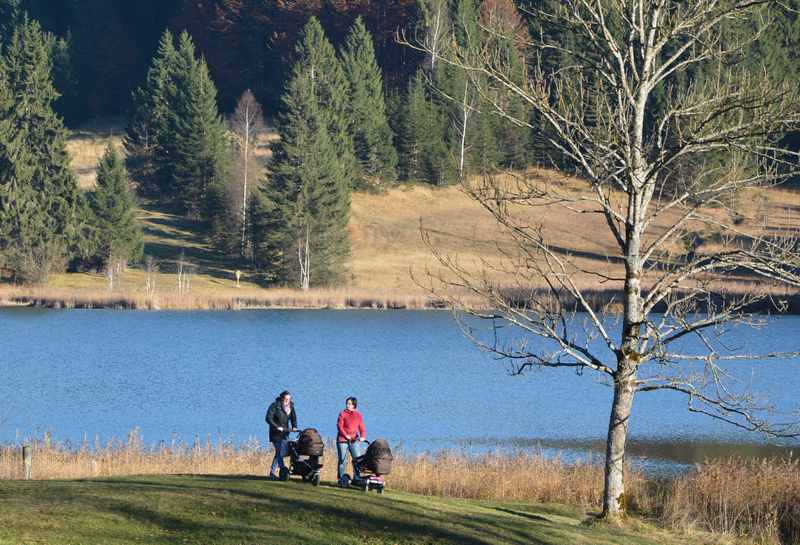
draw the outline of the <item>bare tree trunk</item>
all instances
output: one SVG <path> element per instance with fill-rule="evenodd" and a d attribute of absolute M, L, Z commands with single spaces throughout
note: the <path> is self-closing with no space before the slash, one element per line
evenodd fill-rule
<path fill-rule="evenodd" d="M 468 121 L 471 110 L 471 106 L 468 102 L 468 94 L 469 84 L 468 80 L 465 80 L 463 101 L 462 102 L 462 120 L 460 130 L 461 135 L 460 148 L 459 175 L 460 179 L 464 181 L 464 170 L 466 150 L 466 138 Z"/>
<path fill-rule="evenodd" d="M 432 33 L 433 37 L 431 47 L 431 62 L 430 67 L 432 71 L 435 67 L 436 61 L 438 56 L 439 48 L 439 41 L 442 24 L 442 9 L 440 4 L 434 18 L 433 28 Z"/>
<path fill-rule="evenodd" d="M 613 520 L 619 518 L 625 511 L 627 504 L 625 493 L 624 466 L 627 435 L 629 422 L 635 390 L 635 372 L 629 372 L 624 365 L 615 380 L 614 387 L 614 395 L 610 417 L 606 448 L 605 474 L 603 508 L 603 517 Z"/>
<path fill-rule="evenodd" d="M 249 152 L 249 145 L 251 129 L 250 126 L 250 109 L 248 103 L 245 115 L 246 122 L 245 129 L 244 154 L 243 196 L 242 194 L 241 225 L 241 254 L 244 258 L 246 249 L 246 231 L 247 209 L 248 183 L 248 169 L 250 157 Z"/>
<path fill-rule="evenodd" d="M 300 268 L 300 281 L 302 291 L 307 291 L 310 287 L 310 250 L 309 246 L 310 240 L 310 226 L 306 225 L 305 241 L 301 240 L 298 241 L 298 257 Z"/>
<path fill-rule="evenodd" d="M 248 242 L 248 231 L 247 227 L 250 184 L 249 179 L 251 170 L 254 170 L 253 174 L 257 179 L 259 164 L 251 148 L 257 148 L 258 135 L 265 130 L 262 109 L 249 89 L 243 93 L 239 99 L 231 121 L 231 128 L 237 140 L 237 147 L 238 151 L 236 175 L 229 178 L 228 196 L 231 213 L 235 215 L 240 223 L 240 253 L 242 258 L 247 258 Z"/>

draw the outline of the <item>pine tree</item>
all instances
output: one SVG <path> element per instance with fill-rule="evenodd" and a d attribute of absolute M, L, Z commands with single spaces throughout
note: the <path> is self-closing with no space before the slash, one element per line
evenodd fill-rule
<path fill-rule="evenodd" d="M 428 94 L 429 87 L 424 72 L 421 68 L 409 83 L 403 115 L 403 126 L 401 142 L 401 165 L 404 179 L 425 181 L 434 185 L 446 185 L 455 181 L 458 170 L 452 151 L 448 145 L 447 134 L 450 127 L 445 108 L 449 105 L 436 103 Z"/>
<path fill-rule="evenodd" d="M 515 4 L 512 0 L 493 0 L 481 4 L 481 27 L 484 31 L 484 49 L 488 49 L 498 64 L 509 68 L 509 72 L 517 85 L 524 86 L 527 81 L 525 61 L 519 47 L 520 43 L 530 43 L 530 37 Z M 495 100 L 516 123 L 493 115 L 495 138 L 498 147 L 496 159 L 502 166 L 512 169 L 523 169 L 531 163 L 532 131 L 528 126 L 522 124 L 531 122 L 531 109 L 519 96 L 498 92 Z"/>
<path fill-rule="evenodd" d="M 384 97 L 381 71 L 375 59 L 372 37 L 359 16 L 347 38 L 342 58 L 346 77 L 350 86 L 349 116 L 352 122 L 352 129 L 355 153 L 360 165 L 362 173 L 368 177 L 381 177 L 391 181 L 396 177 L 397 154 L 393 144 L 393 135 L 388 122 Z"/>
<path fill-rule="evenodd" d="M 205 60 L 195 58 L 195 48 L 187 32 L 183 32 L 179 38 L 173 82 L 167 92 L 167 128 L 156 156 L 159 175 L 169 187 L 164 187 L 166 195 L 185 212 L 213 221 L 216 216 L 224 212 L 224 180 L 230 157 L 225 125 L 218 112 L 216 101 L 216 89 L 210 78 Z"/>
<path fill-rule="evenodd" d="M 349 237 L 346 229 L 350 210 L 350 178 L 348 174 L 348 159 L 341 154 L 341 141 L 331 132 L 338 127 L 330 108 L 330 97 L 341 90 L 332 87 L 333 82 L 320 73 L 319 52 L 326 49 L 320 40 L 321 26 L 312 18 L 298 48 L 298 58 L 283 97 L 284 110 L 281 121 L 281 139 L 276 149 L 272 174 L 255 201 L 253 216 L 254 244 L 256 261 L 266 265 L 268 276 L 275 281 L 296 283 L 305 290 L 314 285 L 331 285 L 341 278 L 345 260 L 349 254 Z M 311 47 L 315 42 L 323 47 Z"/>
<path fill-rule="evenodd" d="M 325 124 L 331 141 L 344 165 L 349 178 L 348 184 L 351 188 L 358 171 L 358 163 L 354 154 L 352 134 L 352 121 L 349 116 L 348 102 L 350 89 L 342 66 L 318 19 L 311 17 L 300 35 L 295 50 L 295 61 L 289 78 L 290 82 L 304 74 L 312 81 L 314 97 L 321 106 L 320 114 L 325 118 Z"/>
<path fill-rule="evenodd" d="M 426 93 L 426 85 L 423 73 L 419 71 L 409 82 L 402 114 L 403 123 L 400 142 L 400 166 L 403 179 L 412 181 L 423 179 L 424 175 L 426 155 L 430 136 L 429 131 L 429 118 L 432 112 Z"/>
<path fill-rule="evenodd" d="M 80 257 L 83 248 L 80 208 L 81 200 L 76 181 L 70 169 L 66 146 L 67 131 L 51 107 L 58 95 L 52 84 L 48 43 L 37 22 L 27 21 L 16 29 L 5 51 L 3 72 L 5 104 L 0 116 L 4 123 L 0 164 L 0 220 L 1 228 L 0 251 L 5 255 L 6 263 L 22 280 L 44 280 L 50 272 L 64 268 L 69 257 Z"/>
<path fill-rule="evenodd" d="M 128 176 L 122 159 L 113 146 L 109 144 L 97 167 L 97 187 L 90 197 L 90 204 L 99 234 L 99 257 L 104 266 L 120 261 L 136 261 L 141 259 L 143 251 L 143 233 L 135 213 L 135 197 L 129 185 Z"/>
<path fill-rule="evenodd" d="M 8 43 L 13 35 L 17 27 L 24 23 L 24 13 L 19 0 L 0 0 L 0 50 L 4 48 Z"/>
<path fill-rule="evenodd" d="M 168 98 L 172 87 L 177 55 L 173 36 L 169 30 L 164 30 L 157 51 L 152 60 L 144 85 L 136 89 L 132 95 L 133 107 L 129 118 L 124 144 L 127 154 L 127 168 L 144 193 L 157 193 L 168 187 L 168 183 L 163 172 L 158 171 L 156 157 L 164 153 L 163 145 L 166 140 L 169 107 Z"/>

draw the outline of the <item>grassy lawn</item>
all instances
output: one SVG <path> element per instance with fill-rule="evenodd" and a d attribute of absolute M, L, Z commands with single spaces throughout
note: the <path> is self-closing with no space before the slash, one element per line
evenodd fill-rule
<path fill-rule="evenodd" d="M 325 485 L 316 488 L 298 482 L 278 483 L 255 477 L 199 476 L 173 476 L 165 477 L 137 477 L 80 481 L 0 481 L 0 545 L 46 544 L 71 545 L 84 544 L 177 543 L 218 544 L 446 544 L 477 545 L 532 544 L 570 545 L 579 544 L 619 544 L 634 545 L 702 542 L 685 541 L 641 523 L 622 529 L 584 523 L 588 516 L 582 511 L 562 506 L 499 503 L 432 498 L 391 491 L 382 496 Z"/>

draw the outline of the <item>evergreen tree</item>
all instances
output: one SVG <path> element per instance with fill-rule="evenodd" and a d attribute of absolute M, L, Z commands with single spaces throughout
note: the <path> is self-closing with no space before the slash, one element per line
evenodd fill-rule
<path fill-rule="evenodd" d="M 349 237 L 346 229 L 350 210 L 350 180 L 347 159 L 341 152 L 342 139 L 331 133 L 339 127 L 330 108 L 330 98 L 341 91 L 320 69 L 332 70 L 332 66 L 320 64 L 320 53 L 327 50 L 318 22 L 312 19 L 298 45 L 298 58 L 283 97 L 284 109 L 281 121 L 281 139 L 276 149 L 272 174 L 262 191 L 254 200 L 253 225 L 256 261 L 266 266 L 268 277 L 274 281 L 296 283 L 304 289 L 314 285 L 331 285 L 340 279 L 346 258 L 349 254 Z M 315 42 L 322 47 L 311 47 Z"/>
<path fill-rule="evenodd" d="M 349 178 L 348 184 L 351 188 L 358 171 L 358 163 L 354 154 L 352 132 L 352 122 L 348 105 L 350 88 L 342 66 L 318 19 L 311 16 L 299 38 L 295 51 L 295 59 L 287 87 L 303 73 L 312 83 L 314 98 L 321 106 L 320 115 L 324 117 L 329 137 L 337 152 Z"/>
<path fill-rule="evenodd" d="M 211 221 L 224 210 L 224 180 L 230 156 L 225 124 L 218 113 L 216 101 L 216 89 L 210 78 L 205 60 L 195 58 L 195 48 L 187 32 L 183 32 L 179 39 L 172 82 L 167 91 L 167 127 L 156 154 L 156 164 L 166 195 L 185 212 L 190 213 Z"/>
<path fill-rule="evenodd" d="M 143 234 L 135 213 L 135 197 L 129 185 L 128 176 L 122 159 L 113 146 L 109 144 L 97 167 L 97 187 L 90 197 L 90 204 L 99 234 L 99 255 L 101 262 L 105 265 L 119 261 L 135 261 L 141 259 L 143 251 Z"/>
<path fill-rule="evenodd" d="M 342 56 L 345 74 L 350 86 L 349 116 L 352 122 L 352 129 L 355 152 L 363 174 L 369 177 L 381 177 L 392 181 L 396 177 L 397 154 L 394 148 L 392 131 L 388 123 L 381 71 L 375 59 L 372 37 L 366 28 L 361 18 L 357 18 L 346 41 L 345 48 Z"/>
<path fill-rule="evenodd" d="M 402 114 L 403 123 L 400 141 L 400 164 L 402 177 L 406 180 L 421 180 L 424 176 L 426 156 L 430 135 L 428 131 L 429 119 L 432 113 L 427 97 L 425 79 L 421 70 L 409 82 Z"/>
<path fill-rule="evenodd" d="M 516 6 L 512 0 L 495 0 L 481 4 L 481 27 L 484 31 L 484 49 L 490 50 L 498 65 L 507 66 L 515 84 L 524 87 L 527 81 L 525 61 L 519 47 L 521 43 L 530 43 L 530 37 L 521 18 Z M 522 124 L 531 122 L 531 110 L 524 100 L 517 96 L 497 91 L 495 100 L 515 122 L 495 116 L 493 121 L 497 152 L 496 159 L 502 166 L 512 169 L 523 169 L 530 164 L 533 138 L 531 128 Z"/>
<path fill-rule="evenodd" d="M 24 23 L 24 13 L 19 0 L 0 0 L 0 50 L 6 46 L 13 35 L 16 28 Z"/>
<path fill-rule="evenodd" d="M 403 126 L 401 142 L 401 166 L 404 179 L 426 181 L 434 185 L 446 185 L 456 180 L 457 169 L 452 152 L 448 147 L 446 136 L 448 128 L 448 120 L 440 105 L 434 102 L 428 93 L 429 88 L 424 72 L 421 68 L 409 83 L 403 115 Z"/>
<path fill-rule="evenodd" d="M 6 263 L 22 280 L 44 280 L 51 271 L 63 269 L 68 259 L 81 256 L 86 248 L 82 239 L 81 200 L 76 181 L 71 171 L 65 145 L 68 133 L 51 107 L 58 95 L 52 84 L 50 52 L 46 38 L 35 21 L 27 21 L 14 31 L 3 58 L 4 104 L 0 117 L 3 121 L 0 167 L 0 231 L 0 250 L 5 256 Z"/>
<path fill-rule="evenodd" d="M 124 144 L 127 154 L 127 167 L 132 176 L 142 190 L 147 193 L 156 193 L 169 187 L 165 175 L 157 170 L 156 156 L 165 154 L 163 145 L 167 140 L 167 126 L 170 107 L 168 99 L 172 87 L 177 58 L 173 35 L 166 29 L 161 37 L 157 51 L 152 60 L 144 85 L 136 89 L 132 95 L 133 106 L 129 119 Z"/>

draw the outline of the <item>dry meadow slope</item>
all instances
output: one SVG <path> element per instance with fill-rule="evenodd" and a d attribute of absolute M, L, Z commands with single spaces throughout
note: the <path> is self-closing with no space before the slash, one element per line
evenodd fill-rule
<path fill-rule="evenodd" d="M 413 185 L 393 189 L 382 195 L 354 194 L 350 228 L 353 246 L 350 268 L 353 285 L 370 288 L 384 286 L 408 290 L 418 289 L 411 276 L 424 281 L 427 269 L 437 270 L 438 264 L 421 239 L 420 229 L 428 231 L 436 248 L 444 254 L 456 256 L 460 265 L 474 272 L 491 269 L 501 284 L 513 285 L 515 281 L 509 274 L 497 272 L 498 268 L 507 270 L 509 263 L 497 248 L 513 250 L 508 234 L 500 230 L 490 214 L 467 196 L 460 187 L 437 188 Z M 514 211 L 523 224 L 541 227 L 550 247 L 563 255 L 568 255 L 582 269 L 620 277 L 622 264 L 615 257 L 619 252 L 602 215 L 581 213 L 557 206 Z M 740 227 L 743 231 L 783 236 L 796 231 L 800 223 L 800 191 L 780 188 L 768 191 L 765 195 L 746 194 L 739 197 L 737 208 L 743 219 Z M 528 175 L 539 181 L 558 187 L 561 193 L 576 196 L 587 190 L 582 182 L 548 170 L 533 170 Z M 701 241 L 697 253 L 712 253 L 720 249 L 721 233 L 698 227 L 696 235 Z M 620 287 L 611 281 L 601 285 L 596 277 L 589 274 L 576 274 L 577 283 L 586 288 L 606 289 Z M 746 276 L 737 276 L 725 283 L 728 288 L 746 291 L 755 280 Z M 649 241 L 659 235 L 672 218 L 668 215 L 657 223 Z M 707 209 L 704 213 L 729 222 L 723 209 Z M 669 251 L 681 254 L 686 251 L 675 244 Z"/>
<path fill-rule="evenodd" d="M 292 290 L 263 290 L 255 277 L 244 278 L 238 289 L 234 278 L 235 265 L 216 253 L 207 243 L 202 226 L 149 203 L 142 203 L 140 214 L 145 230 L 145 253 L 157 260 L 159 272 L 155 274 L 155 292 L 162 300 L 156 304 L 140 302 L 136 306 L 168 308 L 190 306 L 217 308 L 220 300 L 234 297 L 250 299 L 253 304 L 296 306 L 353 306 L 347 299 L 360 301 L 356 306 L 425 306 L 426 292 L 419 286 L 430 283 L 426 273 L 442 271 L 430 249 L 424 244 L 419 230 L 426 229 L 439 252 L 455 257 L 460 265 L 473 272 L 491 269 L 501 285 L 514 286 L 517 279 L 507 272 L 499 273 L 496 269 L 509 269 L 507 260 L 500 257 L 500 249 L 514 250 L 507 234 L 500 230 L 490 214 L 467 196 L 460 186 L 435 188 L 422 183 L 397 186 L 383 193 L 355 193 L 352 198 L 352 213 L 349 228 L 353 248 L 342 288 L 316 291 L 314 296 L 293 300 Z M 608 257 L 618 253 L 602 215 L 573 212 L 560 206 L 515 211 L 527 225 L 541 225 L 546 238 L 555 250 L 572 258 L 582 269 L 615 275 L 622 269 L 619 260 Z M 773 189 L 764 196 L 741 194 L 736 207 L 743 218 L 742 229 L 780 235 L 800 226 L 800 190 Z M 118 296 L 141 299 L 146 282 L 143 268 L 134 266 L 115 280 L 114 293 L 109 293 L 103 273 L 56 275 L 47 287 L 34 290 L 39 297 L 48 293 L 55 299 L 75 296 L 96 298 L 101 305 Z M 122 123 L 100 122 L 73 131 L 67 145 L 81 188 L 89 191 L 95 184 L 95 165 L 110 141 L 121 150 Z M 587 189 L 581 181 L 546 170 L 532 170 L 526 174 L 540 183 L 546 183 L 565 194 L 579 195 Z M 191 268 L 190 296 L 176 297 L 178 260 L 182 254 Z M 702 243 L 697 252 L 715 252 L 719 247 L 720 233 L 697 230 Z M 579 274 L 576 281 L 582 287 L 604 290 L 620 288 L 612 283 L 599 284 L 597 276 Z M 752 289 L 754 279 L 738 276 L 724 285 L 739 291 Z M 272 133 L 261 143 L 259 154 L 268 158 Z M 708 214 L 724 216 L 723 210 L 708 210 Z M 188 302 L 200 298 L 202 302 Z"/>

